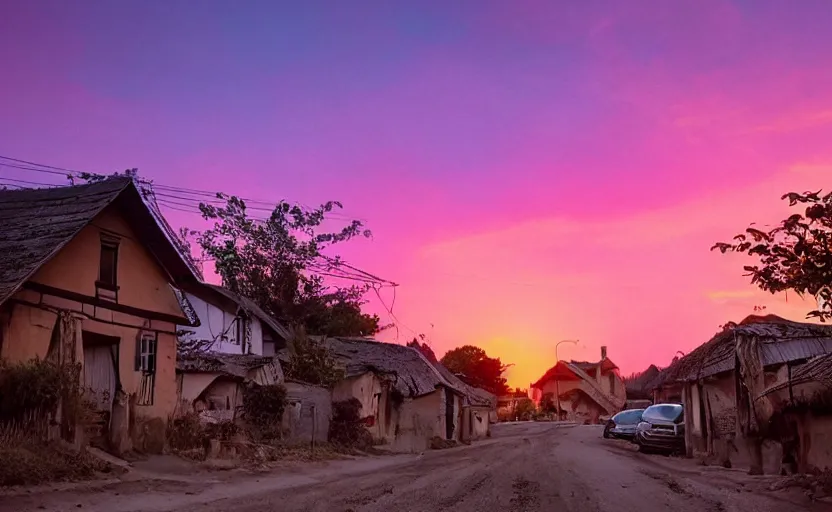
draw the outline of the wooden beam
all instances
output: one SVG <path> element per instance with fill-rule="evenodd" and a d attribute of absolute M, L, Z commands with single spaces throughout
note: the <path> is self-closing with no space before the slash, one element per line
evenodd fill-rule
<path fill-rule="evenodd" d="M 89 296 L 74 292 L 57 288 L 39 283 L 28 281 L 22 286 L 26 289 L 41 293 L 79 302 L 83 304 L 88 304 L 98 307 L 131 315 L 137 317 L 163 321 L 172 323 L 176 325 L 190 325 L 190 321 L 183 316 L 179 316 L 142 309 L 113 302 L 93 296 Z"/>

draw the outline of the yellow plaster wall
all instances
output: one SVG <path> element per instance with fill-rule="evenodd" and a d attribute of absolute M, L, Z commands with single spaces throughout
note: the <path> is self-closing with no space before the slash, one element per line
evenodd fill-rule
<path fill-rule="evenodd" d="M 46 355 L 49 345 L 53 329 L 57 319 L 56 313 L 16 304 L 12 307 L 8 324 L 4 326 L 3 340 L 4 340 L 1 357 L 11 362 L 23 362 L 37 357 L 43 359 Z"/>
<path fill-rule="evenodd" d="M 168 279 L 154 257 L 137 239 L 136 235 L 115 207 L 110 207 L 100 214 L 54 257 L 36 272 L 30 281 L 89 296 L 96 296 L 95 283 L 99 276 L 100 250 L 100 237 L 103 230 L 121 237 L 118 253 L 117 275 L 119 304 L 172 315 L 183 315 L 175 295 L 168 285 Z"/>

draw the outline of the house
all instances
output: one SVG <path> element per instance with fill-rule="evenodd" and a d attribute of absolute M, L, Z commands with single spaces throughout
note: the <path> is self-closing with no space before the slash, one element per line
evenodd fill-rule
<path fill-rule="evenodd" d="M 197 326 L 199 320 L 182 307 L 175 286 L 199 281 L 196 269 L 182 254 L 155 214 L 150 210 L 132 179 L 117 177 L 86 185 L 44 189 L 0 190 L 0 357 L 16 363 L 37 357 L 82 364 L 82 384 L 100 417 L 101 437 L 93 440 L 117 452 L 132 448 L 147 451 L 161 451 L 167 419 L 174 411 L 177 404 L 175 370 L 177 325 Z M 60 436 L 78 443 L 80 433 L 68 415 L 60 416 Z"/>
<path fill-rule="evenodd" d="M 760 397 L 771 395 L 772 400 L 778 398 L 773 390 L 787 388 L 793 371 L 812 357 L 832 352 L 832 328 L 815 324 L 794 322 L 773 315 L 759 316 L 751 315 L 738 324 L 730 323 L 709 341 L 673 363 L 660 374 L 654 385 L 656 396 L 680 395 L 685 409 L 686 443 L 689 457 L 697 452 L 717 457 L 724 465 L 748 465 L 753 472 L 779 473 L 783 457 L 783 434 L 775 430 L 773 401 Z"/>
<path fill-rule="evenodd" d="M 628 401 L 636 400 L 645 401 L 650 401 L 652 398 L 652 394 L 648 389 L 648 385 L 656 379 L 660 373 L 659 368 L 654 365 L 650 365 L 647 369 L 630 377 L 624 379 Z"/>
<path fill-rule="evenodd" d="M 559 361 L 531 386 L 533 399 L 539 407 L 547 397 L 551 397 L 560 411 L 561 418 L 584 423 L 598 423 L 602 416 L 611 416 L 624 408 L 626 400 L 626 392 L 624 383 L 620 376 L 618 367 L 606 356 L 606 347 L 602 347 L 600 360 L 596 362 Z"/>
<path fill-rule="evenodd" d="M 490 426 L 494 421 L 492 413 L 496 413 L 496 395 L 485 390 L 468 385 L 438 361 L 434 361 L 433 365 L 451 386 L 463 393 L 461 429 L 459 435 L 460 441 L 467 442 L 491 436 L 491 430 Z"/>
<path fill-rule="evenodd" d="M 200 349 L 229 354 L 253 354 L 263 356 L 274 356 L 277 350 L 284 348 L 291 337 L 289 330 L 270 316 L 251 300 L 222 287 L 205 283 L 196 283 L 183 288 L 184 298 L 192 307 L 199 320 L 199 326 L 195 327 L 180 326 L 180 343 L 184 346 L 198 346 Z"/>
<path fill-rule="evenodd" d="M 376 441 L 387 445 L 390 450 L 400 452 L 421 452 L 428 448 L 432 439 L 436 437 L 446 440 L 460 441 L 464 393 L 453 386 L 424 356 L 420 351 L 410 347 L 380 342 L 362 338 L 329 338 L 325 341 L 345 370 L 345 379 L 334 386 L 332 397 L 334 402 L 356 398 L 361 404 L 361 413 L 369 431 Z"/>
<path fill-rule="evenodd" d="M 420 351 L 424 356 L 440 373 L 444 379 L 463 394 L 462 409 L 462 418 L 460 434 L 460 440 L 466 442 L 490 436 L 491 432 L 490 425 L 496 421 L 497 396 L 485 390 L 468 385 L 439 361 L 430 347 L 415 340 L 407 346 Z"/>

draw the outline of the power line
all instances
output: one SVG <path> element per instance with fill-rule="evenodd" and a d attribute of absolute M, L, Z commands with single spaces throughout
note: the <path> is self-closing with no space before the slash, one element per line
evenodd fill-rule
<path fill-rule="evenodd" d="M 58 186 L 58 185 L 47 183 L 22 180 L 12 178 L 0 177 L 1 180 L 14 182 L 29 185 L 34 185 L 51 187 Z"/>
<path fill-rule="evenodd" d="M 167 222 L 160 208 L 186 213 L 202 215 L 200 204 L 219 205 L 224 204 L 225 194 L 202 189 L 158 184 L 138 177 L 136 181 L 146 187 L 143 192 L 149 206 L 159 219 L 163 228 L 173 240 L 178 240 L 178 235 Z M 398 340 L 398 324 L 418 337 L 418 333 L 401 322 L 393 311 L 398 284 L 362 270 L 341 260 L 321 255 L 321 259 L 328 265 L 312 264 L 312 270 L 323 276 L 360 282 L 370 286 L 396 326 Z M 86 172 L 0 155 L 0 166 L 20 170 L 59 176 L 69 179 L 90 175 L 106 177 L 105 174 Z M 272 213 L 279 202 L 240 197 L 245 203 L 248 210 Z M 5 181 L 4 185 L 22 189 L 29 185 L 52 187 L 62 185 L 11 178 L 0 178 Z M 393 303 L 388 307 L 378 291 L 382 287 L 393 287 Z M 324 212 L 324 218 L 340 220 L 367 222 L 363 219 L 354 219 L 336 212 Z M 267 221 L 269 218 L 253 215 L 248 216 L 257 221 Z M 294 203 L 310 211 L 315 210 L 307 205 L 300 203 Z"/>
<path fill-rule="evenodd" d="M 41 164 L 25 160 L 0 155 L 0 158 L 11 161 L 20 163 L 54 170 L 58 171 L 62 171 L 65 173 L 80 174 L 80 171 L 76 171 L 64 168 Z"/>
<path fill-rule="evenodd" d="M 0 161 L 0 165 L 21 170 L 45 173 L 67 177 L 73 176 L 77 177 L 84 174 L 91 174 L 101 176 L 107 176 L 105 174 L 75 170 L 46 164 L 42 164 L 26 160 L 0 155 L 0 160 L 6 160 L 7 162 Z M 211 198 L 215 200 L 220 199 L 217 191 L 174 186 L 154 183 L 149 180 L 139 179 L 144 183 L 163 191 L 181 193 Z M 245 202 L 247 209 L 251 209 L 272 212 L 279 202 L 236 196 Z M 367 221 L 360 218 L 354 219 L 349 216 L 330 211 L 325 214 L 332 219 Z M 315 210 L 308 205 L 301 203 L 294 203 L 308 210 Z M 249 206 L 249 204 L 257 204 L 266 206 L 270 208 Z"/>

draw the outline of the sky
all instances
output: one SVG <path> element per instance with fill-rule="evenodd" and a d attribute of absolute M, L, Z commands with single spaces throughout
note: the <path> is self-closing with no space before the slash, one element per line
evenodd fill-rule
<path fill-rule="evenodd" d="M 728 320 L 738 321 L 763 305 L 767 311 L 800 321 L 813 306 L 793 294 L 772 296 L 756 290 L 742 274 L 743 258 L 708 251 L 714 242 L 729 239 L 752 222 L 773 224 L 789 214 L 782 193 L 832 188 L 832 4 L 825 0 L 677 0 L 552 2 L 544 0 L 498 1 L 201 1 L 0 1 L 0 155 L 74 169 L 107 173 L 128 168 L 165 185 L 215 190 L 271 201 L 286 199 L 309 205 L 335 199 L 345 204 L 338 218 L 361 218 L 373 232 L 373 239 L 353 241 L 339 252 L 351 263 L 401 285 L 366 305 L 389 323 L 391 306 L 399 327 L 380 334 L 382 340 L 402 343 L 423 332 L 436 352 L 471 343 L 510 364 L 509 384 L 525 387 L 554 363 L 556 341 L 578 339 L 557 349 L 561 359 L 598 359 L 603 345 L 624 374 L 668 364 L 677 351 L 686 352 L 706 341 Z M 0 178 L 53 182 L 57 177 L 0 166 Z M 173 226 L 201 226 L 197 215 L 165 207 L 164 212 Z"/>

